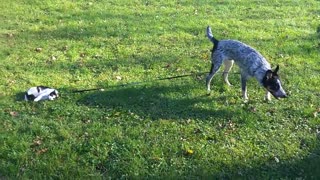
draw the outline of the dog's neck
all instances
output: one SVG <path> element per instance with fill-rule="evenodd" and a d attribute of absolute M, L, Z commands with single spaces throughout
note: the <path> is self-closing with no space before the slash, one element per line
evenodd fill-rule
<path fill-rule="evenodd" d="M 262 86 L 263 84 L 263 80 L 265 77 L 267 71 L 272 69 L 270 68 L 264 67 L 260 67 L 260 68 L 256 70 L 254 74 L 256 79 L 257 79 L 258 83 L 259 81 Z"/>

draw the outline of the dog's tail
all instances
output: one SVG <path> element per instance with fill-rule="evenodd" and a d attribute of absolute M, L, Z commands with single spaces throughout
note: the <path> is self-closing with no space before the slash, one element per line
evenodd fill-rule
<path fill-rule="evenodd" d="M 219 41 L 213 37 L 212 33 L 211 28 L 209 25 L 207 28 L 207 36 L 212 43 L 213 43 L 215 47 L 217 46 Z"/>

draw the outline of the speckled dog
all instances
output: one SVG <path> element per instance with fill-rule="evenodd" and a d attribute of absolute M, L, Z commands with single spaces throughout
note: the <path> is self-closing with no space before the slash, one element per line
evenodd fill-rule
<path fill-rule="evenodd" d="M 231 85 L 228 80 L 228 73 L 232 67 L 234 62 L 240 67 L 241 71 L 241 80 L 242 94 L 244 99 L 248 100 L 247 90 L 246 86 L 246 82 L 249 77 L 255 77 L 266 90 L 265 100 L 271 100 L 270 93 L 277 99 L 287 97 L 287 93 L 283 90 L 278 74 L 279 66 L 276 67 L 274 71 L 271 70 L 271 66 L 261 54 L 257 51 L 251 47 L 241 42 L 234 40 L 223 40 L 219 41 L 213 37 L 212 32 L 210 27 L 208 25 L 207 30 L 207 36 L 214 45 L 211 56 L 212 60 L 212 63 L 210 72 L 206 79 L 206 85 L 209 94 L 210 92 L 210 84 L 213 77 L 224 62 L 225 68 L 223 74 L 223 78 L 226 84 Z"/>

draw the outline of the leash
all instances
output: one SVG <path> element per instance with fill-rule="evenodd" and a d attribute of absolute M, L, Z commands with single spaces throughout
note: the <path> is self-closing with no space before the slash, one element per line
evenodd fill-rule
<path fill-rule="evenodd" d="M 168 80 L 182 78 L 192 76 L 197 76 L 205 74 L 207 74 L 210 72 L 201 72 L 197 73 L 193 73 L 182 75 L 173 76 L 161 78 L 157 78 L 152 80 L 136 82 L 120 84 L 106 87 L 105 89 L 104 87 L 96 88 L 86 89 L 78 90 L 74 90 L 70 93 L 79 93 L 91 91 L 105 91 L 106 88 L 109 88 L 124 87 L 128 86 L 139 85 L 145 83 L 157 81 Z M 240 74 L 239 72 L 235 72 L 231 74 Z M 225 72 L 218 72 L 216 73 L 221 73 L 223 74 Z"/>
<path fill-rule="evenodd" d="M 109 88 L 124 87 L 128 86 L 137 85 L 150 82 L 159 81 L 175 79 L 187 77 L 192 76 L 197 76 L 209 73 L 210 72 L 200 72 L 198 73 L 193 73 L 182 75 L 173 76 L 161 78 L 157 78 L 152 80 L 146 81 L 134 82 L 130 83 L 120 84 L 106 87 Z M 102 87 L 98 88 L 93 88 L 89 89 L 75 90 L 70 93 L 79 93 L 91 91 L 103 91 L 106 89 Z"/>

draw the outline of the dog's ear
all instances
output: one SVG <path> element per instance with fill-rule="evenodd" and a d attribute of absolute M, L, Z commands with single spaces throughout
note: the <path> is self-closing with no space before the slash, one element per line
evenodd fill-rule
<path fill-rule="evenodd" d="M 266 73 L 265 77 L 268 79 L 272 78 L 273 74 L 274 73 L 270 70 L 269 69 Z"/>
<path fill-rule="evenodd" d="M 276 75 L 279 69 L 279 65 L 278 64 L 273 73 Z"/>

